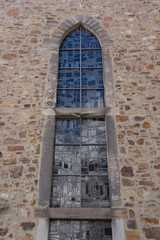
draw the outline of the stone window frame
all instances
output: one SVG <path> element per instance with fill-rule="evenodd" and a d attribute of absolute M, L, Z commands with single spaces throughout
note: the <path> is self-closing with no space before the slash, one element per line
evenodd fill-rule
<path fill-rule="evenodd" d="M 43 136 L 40 171 L 39 184 L 39 206 L 35 211 L 35 216 L 41 218 L 38 224 L 37 239 L 48 239 L 48 230 L 49 219 L 64 219 L 64 217 L 70 219 L 86 219 L 87 215 L 89 214 L 89 219 L 112 219 L 113 239 L 116 240 L 121 236 L 121 240 L 124 240 L 123 219 L 127 218 L 127 214 L 126 209 L 121 208 L 120 183 L 120 175 L 118 161 L 118 155 L 116 135 L 115 127 L 114 112 L 115 107 L 114 104 L 114 89 L 111 58 L 110 55 L 110 47 L 112 42 L 99 22 L 90 16 L 77 15 L 63 21 L 54 32 L 51 38 L 47 38 L 43 39 L 43 43 L 48 49 L 52 51 L 49 66 L 47 81 L 46 92 L 43 111 L 41 112 L 46 116 Z M 50 201 L 52 181 L 53 154 L 55 121 L 58 117 L 63 118 L 75 116 L 92 118 L 96 116 L 101 117 L 105 117 L 106 121 L 106 128 L 108 152 L 108 168 L 110 191 L 111 207 L 100 210 L 99 208 L 94 209 L 94 213 L 92 216 L 93 208 L 89 209 L 87 214 L 81 210 L 73 209 L 71 215 L 61 209 L 50 208 Z M 63 40 L 68 33 L 77 28 L 80 24 L 81 25 L 95 35 L 100 43 L 102 52 L 103 68 L 104 97 L 105 107 L 93 109 L 89 108 L 87 109 L 77 108 L 70 109 L 60 108 L 56 108 L 56 99 L 58 78 L 59 50 L 60 46 Z M 101 213 L 97 216 L 98 211 Z M 79 218 L 77 218 L 77 210 Z"/>

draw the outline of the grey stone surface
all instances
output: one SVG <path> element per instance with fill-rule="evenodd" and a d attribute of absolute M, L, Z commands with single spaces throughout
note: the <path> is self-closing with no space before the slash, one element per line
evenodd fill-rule
<path fill-rule="evenodd" d="M 42 157 L 41 160 L 40 173 L 39 192 L 39 205 L 45 207 L 49 207 L 50 203 L 51 185 L 52 177 L 53 157 L 54 136 L 55 122 L 55 116 L 48 116 L 46 119 L 46 123 L 44 128 L 43 139 Z"/>
<path fill-rule="evenodd" d="M 114 117 L 112 116 L 106 116 L 106 122 L 107 136 L 108 154 L 108 169 L 110 185 L 110 192 L 111 206 L 114 207 L 120 206 L 121 201 L 120 188 L 120 174 L 118 161 L 118 157 L 117 142 L 115 128 Z"/>
<path fill-rule="evenodd" d="M 123 220 L 115 219 L 113 220 L 112 221 L 112 234 L 113 240 L 125 240 L 126 238 L 125 239 L 124 227 Z"/>

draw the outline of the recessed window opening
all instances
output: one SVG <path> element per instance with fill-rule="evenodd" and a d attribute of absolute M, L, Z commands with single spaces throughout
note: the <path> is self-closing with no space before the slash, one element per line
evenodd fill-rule
<path fill-rule="evenodd" d="M 51 208 L 76 208 L 82 211 L 82 208 L 91 208 L 93 209 L 110 207 L 109 189 L 108 168 L 107 144 L 105 116 L 87 117 L 81 117 L 81 110 L 77 116 L 73 115 L 65 119 L 57 118 L 56 123 L 54 152 L 51 203 Z M 57 94 L 57 108 L 75 108 L 77 109 L 84 108 L 87 114 L 87 109 L 94 108 L 104 108 L 104 102 L 103 72 L 102 59 L 102 54 L 100 45 L 96 37 L 89 31 L 84 28 L 80 25 L 79 27 L 67 35 L 61 45 L 59 53 L 59 74 Z M 49 240 L 112 240 L 111 220 L 104 221 L 92 219 L 88 220 L 62 219 L 50 219 Z"/>

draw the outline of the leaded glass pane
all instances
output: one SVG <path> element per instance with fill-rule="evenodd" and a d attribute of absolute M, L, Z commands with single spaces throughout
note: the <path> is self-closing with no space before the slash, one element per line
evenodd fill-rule
<path fill-rule="evenodd" d="M 82 126 L 81 135 L 82 143 L 91 144 L 106 144 L 105 126 L 105 122 L 104 119 L 98 119 L 94 118 L 96 119 L 82 119 Z"/>
<path fill-rule="evenodd" d="M 104 107 L 104 91 L 102 90 L 82 90 L 81 95 L 82 93 L 81 99 L 82 103 L 81 104 L 82 108 L 100 108 Z"/>
<path fill-rule="evenodd" d="M 60 71 L 59 69 L 59 74 L 58 89 L 61 88 L 66 88 L 75 89 L 80 88 L 80 70 L 68 69 L 61 69 Z"/>
<path fill-rule="evenodd" d="M 60 55 L 59 66 L 61 68 L 79 68 L 80 66 L 80 51 L 60 51 Z"/>
<path fill-rule="evenodd" d="M 51 204 L 52 207 L 80 207 L 81 205 L 81 198 L 80 200 L 81 190 L 80 185 L 81 185 L 80 181 L 80 177 L 74 177 L 70 176 L 62 177 L 55 176 L 57 177 L 53 177 L 52 195 Z"/>
<path fill-rule="evenodd" d="M 81 64 L 82 68 L 85 67 L 91 67 L 95 68 L 98 67 L 102 67 L 102 57 L 101 50 L 82 50 L 82 55 Z"/>
<path fill-rule="evenodd" d="M 103 90 L 103 73 L 102 69 L 82 69 L 82 89 L 97 89 L 102 88 Z"/>
<path fill-rule="evenodd" d="M 57 95 L 58 100 L 57 103 L 59 108 L 79 108 L 80 106 L 80 91 L 78 90 L 70 90 L 66 89 L 68 90 L 58 90 L 58 95 L 57 93 L 58 97 Z"/>
<path fill-rule="evenodd" d="M 49 240 L 112 240 L 112 235 L 111 222 L 110 220 L 104 221 L 73 221 L 75 220 L 69 221 L 61 220 L 53 221 L 54 220 L 50 221 L 50 231 Z"/>
<path fill-rule="evenodd" d="M 79 49 L 80 47 L 80 28 L 77 29 L 73 31 L 66 37 L 62 43 L 60 50 L 61 49 Z"/>
<path fill-rule="evenodd" d="M 82 146 L 81 149 L 81 159 L 82 163 L 81 164 L 81 168 L 82 174 L 87 174 L 91 175 L 98 174 L 106 174 L 108 169 L 107 160 L 107 151 L 106 146 Z"/>
<path fill-rule="evenodd" d="M 80 143 L 80 119 L 72 119 L 70 120 L 57 120 L 56 123 L 56 138 L 55 143 L 58 144 L 67 144 Z"/>
<path fill-rule="evenodd" d="M 80 147 L 78 146 L 55 146 L 54 162 L 54 166 L 53 173 L 56 174 L 65 174 L 63 175 L 70 174 L 80 174 Z"/>
<path fill-rule="evenodd" d="M 81 181 L 82 187 L 81 185 L 82 191 L 81 203 L 82 207 L 109 207 L 109 199 L 108 182 L 108 178 L 106 177 L 95 177 L 97 176 L 92 177 L 88 176 L 89 177 L 84 176 L 86 177 L 82 177 L 82 183 Z"/>
<path fill-rule="evenodd" d="M 86 48 L 93 49 L 100 48 L 100 45 L 98 41 L 94 35 L 89 31 L 83 28 L 82 27 L 81 36 L 81 48 Z"/>

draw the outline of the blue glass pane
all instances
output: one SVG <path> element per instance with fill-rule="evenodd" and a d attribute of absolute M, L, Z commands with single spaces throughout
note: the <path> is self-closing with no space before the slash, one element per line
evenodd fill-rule
<path fill-rule="evenodd" d="M 103 90 L 82 90 L 82 107 L 85 108 L 93 108 L 104 107 L 104 94 Z"/>
<path fill-rule="evenodd" d="M 71 119 L 69 120 L 57 120 L 56 123 L 56 138 L 55 143 L 58 144 L 79 143 L 80 141 L 80 119 L 76 120 L 77 119 Z"/>
<path fill-rule="evenodd" d="M 98 41 L 94 35 L 89 31 L 83 28 L 82 27 L 81 34 L 81 48 L 100 48 L 100 45 Z"/>
<path fill-rule="evenodd" d="M 103 88 L 103 73 L 102 69 L 82 69 L 82 87 L 83 89 L 88 88 Z"/>
<path fill-rule="evenodd" d="M 84 67 L 102 67 L 102 57 L 101 50 L 87 50 L 89 51 L 83 50 L 82 53 L 82 59 L 81 66 Z"/>
<path fill-rule="evenodd" d="M 58 88 L 79 88 L 80 86 L 80 70 L 76 70 L 72 69 L 73 70 L 68 69 L 64 69 L 62 70 L 63 69 L 59 70 L 59 75 Z"/>
<path fill-rule="evenodd" d="M 60 55 L 59 66 L 61 68 L 67 68 L 80 67 L 80 51 L 60 51 Z"/>
<path fill-rule="evenodd" d="M 60 49 L 74 49 L 78 48 L 79 50 L 80 46 L 80 28 L 79 28 L 75 30 L 68 35 L 63 41 Z"/>
<path fill-rule="evenodd" d="M 76 108 L 80 107 L 80 91 L 78 90 L 58 90 L 57 103 L 57 107 L 66 108 Z"/>

